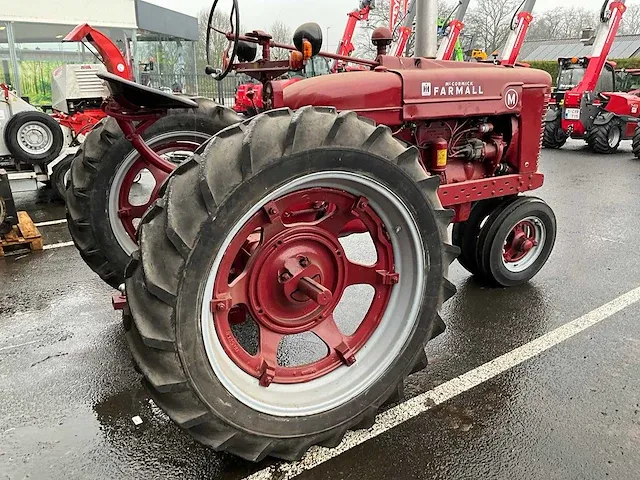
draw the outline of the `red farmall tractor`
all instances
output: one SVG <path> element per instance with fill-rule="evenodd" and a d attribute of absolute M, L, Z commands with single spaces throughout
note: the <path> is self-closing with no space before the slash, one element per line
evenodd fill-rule
<path fill-rule="evenodd" d="M 559 58 L 559 71 L 556 89 L 553 94 L 550 107 L 545 117 L 545 126 L 543 144 L 546 148 L 561 148 L 569 137 L 584 139 L 594 152 L 606 154 L 613 153 L 617 150 L 622 140 L 634 138 L 634 144 L 638 145 L 637 155 L 640 155 L 640 134 L 636 136 L 637 127 L 640 116 L 640 98 L 636 94 L 615 91 L 615 64 L 606 61 L 626 8 L 624 0 L 604 1 L 600 16 L 600 24 L 593 40 L 593 50 L 591 56 L 580 58 Z"/>
<path fill-rule="evenodd" d="M 145 140 L 144 134 L 168 117 L 167 112 L 198 108 L 198 102 L 148 88 L 105 73 L 112 95 L 104 107 L 139 152 L 143 168 L 165 172 L 153 202 L 142 217 L 136 236 L 139 245 L 126 270 L 126 286 L 113 302 L 122 310 L 130 350 L 154 401 L 175 422 L 202 443 L 256 462 L 268 456 L 291 460 L 300 458 L 311 445 L 337 446 L 347 430 L 371 427 L 379 408 L 401 397 L 404 377 L 426 366 L 425 343 L 445 329 L 438 309 L 456 290 L 447 278 L 449 266 L 459 253 L 461 264 L 486 282 L 507 287 L 529 281 L 547 261 L 556 237 L 554 212 L 540 199 L 520 194 L 541 187 L 544 177 L 538 170 L 542 118 L 551 89 L 551 78 L 545 72 L 511 66 L 386 56 L 389 40 L 375 40 L 380 54 L 374 62 L 319 52 L 323 33 L 317 24 L 305 24 L 296 31 L 289 61 L 270 61 L 271 36 L 259 30 L 240 36 L 238 3 L 234 0 L 230 32 L 219 32 L 230 41 L 224 69 L 206 68 L 219 79 L 234 70 L 263 81 L 265 112 L 242 122 L 230 122 L 169 175 L 175 166 Z M 273 80 L 289 70 L 298 70 L 317 54 L 331 59 L 356 62 L 369 70 L 309 78 L 283 88 L 283 81 Z M 253 63 L 235 62 L 240 41 L 262 48 L 262 60 Z M 349 254 L 348 242 L 357 242 L 367 237 L 372 254 L 367 262 Z M 358 311 L 341 307 L 355 296 L 354 288 L 365 286 L 371 294 Z M 89 134 L 86 145 L 111 140 L 106 128 Z M 361 314 L 356 323 L 345 329 L 344 316 Z M 133 165 L 121 170 L 124 177 L 131 177 L 140 169 Z M 228 118 L 216 110 L 207 114 L 216 119 Z M 453 245 L 446 231 L 453 220 Z"/>

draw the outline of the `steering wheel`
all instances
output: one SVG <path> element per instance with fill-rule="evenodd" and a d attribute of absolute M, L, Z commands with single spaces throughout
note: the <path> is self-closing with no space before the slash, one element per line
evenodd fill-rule
<path fill-rule="evenodd" d="M 215 12 L 220 0 L 214 0 L 209 16 L 206 34 L 206 44 L 207 66 L 204 71 L 209 75 L 213 75 L 215 79 L 219 81 L 225 78 L 232 70 L 237 56 L 240 21 L 238 0 L 233 0 L 233 6 L 231 10 L 229 18 L 230 32 L 225 32 L 214 27 Z M 223 69 L 217 69 L 211 66 L 210 51 L 211 53 L 211 31 L 225 36 L 229 42 L 222 56 Z M 233 35 L 233 40 L 229 39 L 229 35 Z"/>

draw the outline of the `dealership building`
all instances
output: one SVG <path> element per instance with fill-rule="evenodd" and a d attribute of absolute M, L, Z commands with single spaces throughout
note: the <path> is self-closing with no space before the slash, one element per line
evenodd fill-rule
<path fill-rule="evenodd" d="M 198 37 L 198 22 L 197 18 L 140 0 L 111 0 L 103 2 L 80 0 L 31 0 L 3 2 L 0 12 L 0 83 L 9 84 L 23 96 L 46 95 L 47 84 L 50 70 L 62 64 L 98 62 L 88 46 L 77 43 L 63 43 L 62 39 L 77 25 L 86 23 L 100 30 L 116 42 L 123 52 L 130 50 L 134 69 L 138 82 L 143 75 L 164 76 L 166 84 L 174 81 L 189 82 L 188 77 L 196 77 L 196 41 Z"/>

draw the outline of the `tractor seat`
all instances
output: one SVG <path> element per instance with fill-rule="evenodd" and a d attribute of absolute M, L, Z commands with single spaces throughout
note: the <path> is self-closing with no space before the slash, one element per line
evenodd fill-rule
<path fill-rule="evenodd" d="M 98 77 L 106 81 L 113 97 L 126 108 L 135 107 L 139 109 L 161 110 L 179 108 L 198 108 L 198 104 L 194 101 L 186 97 L 176 95 L 138 84 L 107 72 L 97 73 Z"/>

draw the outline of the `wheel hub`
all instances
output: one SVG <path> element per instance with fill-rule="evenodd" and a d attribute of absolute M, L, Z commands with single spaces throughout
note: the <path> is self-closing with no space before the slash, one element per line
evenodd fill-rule
<path fill-rule="evenodd" d="M 520 222 L 513 228 L 506 241 L 503 256 L 506 263 L 515 263 L 520 261 L 529 254 L 534 247 L 538 245 L 538 241 L 536 238 L 536 230 L 535 225 L 530 221 L 527 220 Z"/>
<path fill-rule="evenodd" d="M 36 122 L 28 122 L 19 130 L 18 137 L 20 146 L 28 153 L 37 154 L 46 152 L 50 148 L 53 143 L 52 134 L 48 128 Z"/>
<path fill-rule="evenodd" d="M 249 288 L 249 307 L 254 318 L 261 324 L 282 334 L 295 334 L 311 328 L 330 314 L 340 298 L 339 292 L 344 288 L 346 265 L 346 257 L 337 237 L 333 237 L 321 228 L 310 226 L 290 228 L 275 237 L 261 248 L 254 261 L 252 269 L 259 273 L 251 277 Z"/>

